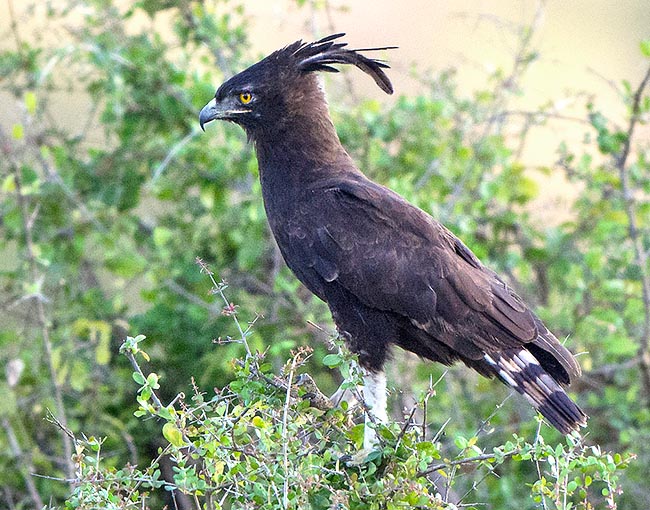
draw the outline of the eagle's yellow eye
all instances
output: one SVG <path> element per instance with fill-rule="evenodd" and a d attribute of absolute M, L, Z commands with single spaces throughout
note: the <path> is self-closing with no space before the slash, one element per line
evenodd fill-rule
<path fill-rule="evenodd" d="M 247 104 L 251 102 L 252 98 L 252 94 L 248 92 L 243 92 L 239 94 L 239 99 L 242 104 Z"/>

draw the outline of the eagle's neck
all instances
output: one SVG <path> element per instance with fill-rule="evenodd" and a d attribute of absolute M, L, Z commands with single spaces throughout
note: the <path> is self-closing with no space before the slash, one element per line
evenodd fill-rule
<path fill-rule="evenodd" d="M 300 192 L 316 181 L 330 177 L 354 166 L 351 159 L 341 144 L 332 122 L 327 112 L 327 107 L 323 104 L 323 109 L 316 115 L 305 116 L 298 114 L 277 124 L 274 131 L 253 133 L 252 137 L 256 150 L 263 193 L 265 197 L 294 195 Z"/>
<path fill-rule="evenodd" d="M 334 127 L 328 117 L 324 119 L 318 118 L 302 118 L 286 121 L 276 128 L 282 133 L 262 133 L 253 137 L 261 172 L 270 171 L 293 174 L 298 172 L 301 177 L 309 178 L 310 171 L 317 171 L 319 167 L 337 162 L 345 151 L 339 140 Z"/>
<path fill-rule="evenodd" d="M 255 144 L 262 180 L 288 178 L 289 181 L 310 179 L 323 167 L 338 163 L 345 154 L 330 116 L 327 102 L 322 85 L 317 76 L 311 73 L 287 84 L 282 85 L 277 95 L 281 98 L 278 102 L 275 118 L 250 127 L 248 134 Z"/>
<path fill-rule="evenodd" d="M 288 124 L 284 126 L 283 134 L 272 139 L 262 138 L 254 139 L 258 162 L 262 193 L 267 214 L 271 223 L 284 221 L 294 216 L 301 203 L 308 200 L 312 190 L 318 187 L 318 183 L 343 173 L 346 168 L 353 167 L 351 159 L 342 146 L 328 117 L 328 123 L 311 121 L 307 118 L 301 123 L 294 125 Z"/>
<path fill-rule="evenodd" d="M 350 172 L 358 172 L 349 156 L 341 144 L 330 116 L 324 92 L 319 82 L 314 75 L 307 75 L 301 80 L 292 84 L 291 91 L 284 92 L 282 96 L 288 98 L 283 101 L 283 108 L 274 122 L 265 123 L 248 133 L 256 148 L 263 197 L 270 221 L 293 215 L 300 202 L 309 199 L 310 191 L 316 188 L 321 181 Z"/>

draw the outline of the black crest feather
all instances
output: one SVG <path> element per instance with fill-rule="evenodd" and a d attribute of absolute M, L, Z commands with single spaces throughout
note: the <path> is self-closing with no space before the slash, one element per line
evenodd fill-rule
<path fill-rule="evenodd" d="M 378 86 L 385 92 L 389 94 L 393 94 L 393 88 L 389 79 L 383 71 L 390 66 L 382 61 L 364 56 L 360 52 L 387 50 L 397 48 L 393 46 L 373 48 L 355 49 L 346 49 L 347 43 L 335 41 L 346 34 L 338 33 L 323 38 L 315 42 L 309 43 L 297 42 L 282 50 L 291 53 L 292 58 L 296 60 L 298 69 L 303 72 L 323 71 L 328 72 L 339 72 L 332 64 L 352 64 L 372 77 Z"/>

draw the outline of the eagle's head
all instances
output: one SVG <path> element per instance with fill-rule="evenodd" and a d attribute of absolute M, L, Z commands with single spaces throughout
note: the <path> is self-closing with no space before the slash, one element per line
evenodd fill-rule
<path fill-rule="evenodd" d="M 369 74 L 381 89 L 390 94 L 394 89 L 382 69 L 389 66 L 383 62 L 363 56 L 358 52 L 365 51 L 391 49 L 390 47 L 355 50 L 345 49 L 346 43 L 334 42 L 345 34 L 339 32 L 312 43 L 295 42 L 273 53 L 257 63 L 229 79 L 218 88 L 213 99 L 201 110 L 199 118 L 201 127 L 215 119 L 227 120 L 239 124 L 252 136 L 259 129 L 280 129 L 288 120 L 308 113 L 312 115 L 319 106 L 326 108 L 324 97 L 313 71 L 339 72 L 331 64 L 352 64 Z"/>

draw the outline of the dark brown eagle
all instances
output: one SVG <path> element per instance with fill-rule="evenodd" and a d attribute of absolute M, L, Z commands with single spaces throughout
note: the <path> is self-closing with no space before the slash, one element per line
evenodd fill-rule
<path fill-rule="evenodd" d="M 335 64 L 352 64 L 371 76 L 384 93 L 393 93 L 392 85 L 383 70 L 389 65 L 360 53 L 391 48 L 346 49 L 346 44 L 337 40 L 345 34 L 335 34 L 312 43 L 296 42 L 277 51 L 226 81 L 200 113 L 200 126 L 215 119 L 231 121 L 243 127 L 256 149 L 265 208 L 270 226 L 287 265 L 304 285 L 328 304 L 338 329 L 358 358 L 364 374 L 364 399 L 377 419 L 386 421 L 386 392 L 383 368 L 392 343 L 427 359 L 449 365 L 459 360 L 486 377 L 496 377 L 524 396 L 556 429 L 565 434 L 585 425 L 587 417 L 562 389 L 581 373 L 577 361 L 518 296 L 497 274 L 485 267 L 459 239 L 436 220 L 389 189 L 366 178 L 342 146 L 329 115 L 326 99 L 316 71 L 336 72 Z M 372 446 L 372 432 L 367 430 L 365 446 Z"/>

